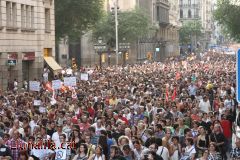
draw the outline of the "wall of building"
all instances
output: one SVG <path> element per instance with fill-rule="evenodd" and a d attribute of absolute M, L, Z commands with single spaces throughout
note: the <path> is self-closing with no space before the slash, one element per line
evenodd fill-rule
<path fill-rule="evenodd" d="M 0 0 L 1 15 L 0 44 L 0 85 L 2 89 L 6 89 L 8 83 L 16 79 L 21 83 L 24 79 L 31 80 L 34 78 L 40 78 L 42 74 L 42 71 L 44 64 L 43 60 L 44 48 L 49 48 L 49 52 L 51 52 L 51 56 L 55 56 L 55 33 L 54 4 L 54 0 L 7 0 Z M 8 3 L 16 5 L 16 9 L 10 11 L 16 16 L 12 18 L 17 20 L 12 23 L 9 23 L 9 11 L 6 6 L 10 4 Z M 45 24 L 45 8 L 48 8 L 50 11 L 50 19 L 48 19 L 49 25 L 48 29 L 46 31 Z M 11 59 L 11 55 L 16 55 L 18 56 L 14 58 L 17 60 L 17 64 L 14 66 L 7 66 L 7 60 Z M 35 57 L 30 60 L 25 61 L 23 55 L 29 55 L 29 53 L 33 54 L 34 52 Z M 26 6 L 31 6 L 33 13 L 29 12 L 29 10 L 23 8 L 30 8 Z"/>

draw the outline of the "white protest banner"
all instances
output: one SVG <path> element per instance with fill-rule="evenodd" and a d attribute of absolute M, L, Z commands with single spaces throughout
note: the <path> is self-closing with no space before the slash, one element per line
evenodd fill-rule
<path fill-rule="evenodd" d="M 62 84 L 61 80 L 53 80 L 52 83 L 52 87 L 54 90 L 57 89 L 61 89 L 62 85 Z"/>
<path fill-rule="evenodd" d="M 45 107 L 40 106 L 39 108 L 39 112 L 42 113 L 46 113 L 47 112 Z"/>
<path fill-rule="evenodd" d="M 40 106 L 41 104 L 41 100 L 34 100 L 34 106 Z"/>
<path fill-rule="evenodd" d="M 64 86 L 76 86 L 76 77 L 64 77 Z"/>
<path fill-rule="evenodd" d="M 88 73 L 81 73 L 80 78 L 80 79 L 84 81 L 88 81 L 89 77 Z"/>
<path fill-rule="evenodd" d="M 40 82 L 36 81 L 29 81 L 29 90 L 32 91 L 40 91 Z"/>

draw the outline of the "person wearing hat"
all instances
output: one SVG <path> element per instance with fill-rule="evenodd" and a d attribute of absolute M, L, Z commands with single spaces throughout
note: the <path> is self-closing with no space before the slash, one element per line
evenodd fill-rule
<path fill-rule="evenodd" d="M 8 156 L 12 157 L 12 155 L 11 151 L 9 147 L 5 145 L 3 140 L 1 136 L 0 139 L 0 159 L 5 157 Z"/>

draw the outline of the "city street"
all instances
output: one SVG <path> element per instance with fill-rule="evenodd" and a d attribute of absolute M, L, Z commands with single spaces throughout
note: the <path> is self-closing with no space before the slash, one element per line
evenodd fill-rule
<path fill-rule="evenodd" d="M 240 104 L 239 76 L 240 62 L 240 23 L 239 19 L 240 3 L 231 0 L 55 0 L 0 0 L 0 160 L 240 160 Z"/>

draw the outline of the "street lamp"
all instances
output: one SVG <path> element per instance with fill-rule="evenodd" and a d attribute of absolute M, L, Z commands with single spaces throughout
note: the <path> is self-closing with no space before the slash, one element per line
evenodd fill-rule
<path fill-rule="evenodd" d="M 125 66 L 126 63 L 127 58 L 128 60 L 128 53 L 127 52 L 130 48 L 130 43 L 126 43 L 125 40 L 126 42 L 126 38 L 123 38 L 123 43 L 119 43 L 119 47 L 120 51 L 124 54 L 122 54 L 123 56 L 123 63 Z"/>
<path fill-rule="evenodd" d="M 107 50 L 106 49 L 106 45 L 107 44 L 103 43 L 103 41 L 102 37 L 99 37 L 97 41 L 98 41 L 98 43 L 94 45 L 94 49 L 96 52 L 97 54 L 98 52 L 99 58 L 99 65 L 102 70 L 102 55 L 103 51 Z"/>

